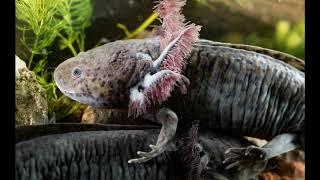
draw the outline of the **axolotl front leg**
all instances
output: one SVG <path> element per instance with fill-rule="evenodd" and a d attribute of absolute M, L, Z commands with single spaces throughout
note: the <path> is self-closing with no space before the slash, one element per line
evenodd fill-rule
<path fill-rule="evenodd" d="M 152 150 L 148 152 L 144 152 L 140 151 L 137 152 L 138 155 L 142 157 L 138 158 L 129 160 L 128 163 L 140 163 L 145 162 L 157 156 L 163 152 L 169 147 L 174 145 L 174 140 L 178 122 L 178 118 L 176 114 L 174 112 L 167 108 L 163 108 L 159 110 L 159 111 L 156 115 L 156 120 L 161 122 L 162 123 L 162 127 L 156 143 L 156 145 L 154 145 L 150 144 L 149 146 Z"/>
<path fill-rule="evenodd" d="M 168 90 L 174 83 L 178 82 L 180 88 L 183 93 L 186 93 L 186 88 L 189 84 L 189 80 L 181 74 L 176 73 L 169 70 L 162 70 L 152 75 L 148 74 L 144 79 L 144 81 L 135 87 L 131 89 L 130 103 L 129 107 L 129 113 L 139 114 L 144 112 L 150 103 L 158 101 L 160 102 L 165 99 L 170 95 Z M 140 163 L 145 162 L 157 156 L 167 149 L 168 147 L 172 145 L 175 135 L 177 127 L 178 121 L 178 117 L 174 112 L 167 108 L 162 108 L 156 115 L 156 120 L 162 124 L 162 126 L 156 145 L 149 145 L 152 150 L 150 152 L 146 152 L 138 151 L 137 153 L 141 158 L 132 159 L 127 162 L 131 163 Z"/>

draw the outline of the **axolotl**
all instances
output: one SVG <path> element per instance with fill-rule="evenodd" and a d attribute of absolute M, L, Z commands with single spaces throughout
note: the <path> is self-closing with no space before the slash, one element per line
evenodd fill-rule
<path fill-rule="evenodd" d="M 200 27 L 193 24 L 189 25 L 182 23 L 184 19 L 180 13 L 180 9 L 186 1 L 163 0 L 158 4 L 157 9 L 162 19 L 162 26 L 155 30 L 157 37 L 146 39 L 118 40 L 81 53 L 61 63 L 54 72 L 54 78 L 59 89 L 67 96 L 77 101 L 98 108 L 128 108 L 129 116 L 143 116 L 160 121 L 162 126 L 156 145 L 150 145 L 151 151 L 147 152 L 138 151 L 139 158 L 129 160 L 129 163 L 145 162 L 162 153 L 173 142 L 179 117 L 183 119 L 196 119 L 200 121 L 200 127 L 235 135 L 248 136 L 270 140 L 264 147 L 250 146 L 243 148 L 231 148 L 226 152 L 227 156 L 224 163 L 230 163 L 229 168 L 246 164 L 240 162 L 267 160 L 275 156 L 300 147 L 304 148 L 305 96 L 305 77 L 303 72 L 297 68 L 304 69 L 304 62 L 292 56 L 282 53 L 257 47 L 214 42 L 197 38 Z M 243 159 L 240 154 L 244 154 L 247 159 Z M 174 87 L 180 88 L 180 94 Z M 159 105 L 166 106 L 158 109 Z"/>

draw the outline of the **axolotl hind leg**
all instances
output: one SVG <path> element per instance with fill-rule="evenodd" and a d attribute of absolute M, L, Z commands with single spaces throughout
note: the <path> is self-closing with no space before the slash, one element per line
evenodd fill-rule
<path fill-rule="evenodd" d="M 260 168 L 263 170 L 264 166 L 263 164 L 266 164 L 268 160 L 272 158 L 295 149 L 300 147 L 299 137 L 295 134 L 285 133 L 275 137 L 265 145 L 261 147 L 251 145 L 247 147 L 241 148 L 231 148 L 226 151 L 226 158 L 224 161 L 227 170 L 233 169 L 242 170 L 246 169 L 251 166 L 255 164 L 261 164 Z"/>
<path fill-rule="evenodd" d="M 153 158 L 157 156 L 173 145 L 177 127 L 178 122 L 178 118 L 176 114 L 174 112 L 167 108 L 163 108 L 161 109 L 160 109 L 156 116 L 156 119 L 162 123 L 162 127 L 159 135 L 157 141 L 156 145 L 152 145 L 150 144 L 149 146 L 152 150 L 148 152 L 144 152 L 140 151 L 137 152 L 138 155 L 142 157 L 138 158 L 129 160 L 128 163 L 140 163 L 148 161 Z"/>

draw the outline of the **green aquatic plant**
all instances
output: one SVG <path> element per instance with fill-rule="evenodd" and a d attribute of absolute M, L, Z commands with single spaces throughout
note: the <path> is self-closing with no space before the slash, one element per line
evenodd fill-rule
<path fill-rule="evenodd" d="M 47 55 L 46 48 L 51 45 L 58 35 L 58 32 L 62 29 L 63 23 L 54 17 L 56 13 L 56 9 L 59 4 L 61 0 L 16 0 L 16 18 L 22 22 L 22 24 L 17 26 L 17 28 L 22 31 L 22 37 L 20 41 L 30 54 L 28 58 L 28 67 L 30 70 L 35 55 L 43 55 L 45 58 Z"/>
<path fill-rule="evenodd" d="M 57 10 L 58 14 L 62 20 L 63 24 L 62 29 L 58 34 L 60 38 L 60 49 L 64 49 L 67 47 L 70 49 L 74 56 L 76 56 L 78 52 L 81 52 L 85 50 L 85 29 L 90 26 L 92 13 L 92 8 L 90 0 L 62 0 L 60 4 L 58 5 Z M 74 42 L 78 47 L 79 51 L 77 52 L 75 47 L 73 45 Z"/>
<path fill-rule="evenodd" d="M 92 6 L 90 0 L 16 0 L 16 16 L 19 21 L 17 29 L 21 31 L 22 36 L 20 40 L 21 44 L 25 47 L 29 55 L 26 59 L 28 59 L 28 68 L 35 72 L 37 76 L 38 82 L 45 90 L 47 94 L 48 112 L 49 119 L 59 120 L 70 114 L 79 108 L 80 104 L 66 97 L 60 92 L 57 89 L 56 85 L 52 76 L 54 68 L 48 67 L 48 57 L 52 52 L 48 52 L 48 49 L 52 46 L 54 42 L 57 42 L 61 50 L 64 50 L 67 46 L 74 56 L 80 52 L 85 50 L 85 29 L 90 26 L 90 24 L 92 13 Z M 33 62 L 35 56 L 37 56 L 37 63 Z M 77 48 L 73 46 L 77 44 Z M 57 53 L 61 52 L 53 52 Z"/>
<path fill-rule="evenodd" d="M 38 62 L 33 70 L 36 73 L 38 82 L 45 91 L 47 96 L 48 112 L 48 117 L 55 122 L 60 120 L 65 117 L 69 115 L 80 108 L 80 103 L 77 102 L 70 99 L 65 96 L 57 89 L 56 84 L 53 79 L 52 74 L 53 69 L 47 67 L 47 61 L 48 60 L 44 59 L 39 61 Z"/>
<path fill-rule="evenodd" d="M 149 25 L 157 19 L 159 15 L 157 14 L 159 13 L 153 12 L 147 19 L 132 32 L 129 31 L 126 26 L 120 23 L 119 22 L 116 26 L 121 29 L 123 30 L 126 35 L 127 36 L 123 39 L 130 39 L 135 37 L 140 33 L 146 29 L 146 28 L 150 26 Z"/>
<path fill-rule="evenodd" d="M 16 16 L 18 20 L 20 20 L 22 25 L 16 27 L 22 31 L 22 38 L 19 40 L 30 53 L 28 67 L 30 69 L 35 55 L 42 55 L 47 56 L 47 51 L 45 51 L 54 41 L 58 36 L 60 40 L 59 43 L 61 49 L 68 47 L 74 56 L 79 52 L 84 50 L 85 29 L 90 25 L 92 13 L 92 6 L 90 0 L 16 0 Z M 79 50 L 77 51 L 73 45 L 74 41 L 77 45 Z"/>

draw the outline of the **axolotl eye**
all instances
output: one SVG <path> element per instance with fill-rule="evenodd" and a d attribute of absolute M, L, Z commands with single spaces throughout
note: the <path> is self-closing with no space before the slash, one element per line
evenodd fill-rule
<path fill-rule="evenodd" d="M 72 72 L 72 76 L 75 78 L 76 78 L 80 77 L 82 72 L 81 69 L 77 68 L 74 68 Z"/>

